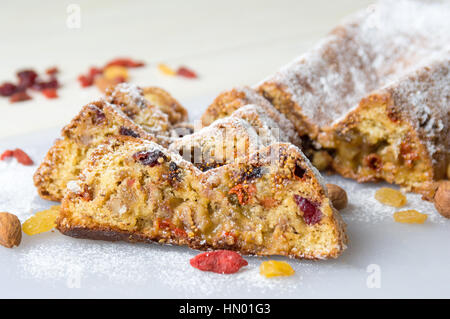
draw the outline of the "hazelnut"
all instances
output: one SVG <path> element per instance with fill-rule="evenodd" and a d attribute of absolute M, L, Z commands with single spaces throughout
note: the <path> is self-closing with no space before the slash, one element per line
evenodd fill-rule
<path fill-rule="evenodd" d="M 450 218 L 450 181 L 441 181 L 437 190 L 434 197 L 434 203 L 435 207 L 439 213 L 443 216 L 447 218 Z"/>
<path fill-rule="evenodd" d="M 328 196 L 330 199 L 334 207 L 339 210 L 343 209 L 347 206 L 348 200 L 345 190 L 338 186 L 334 184 L 327 184 L 328 192 Z"/>
<path fill-rule="evenodd" d="M 0 244 L 8 248 L 12 248 L 13 246 L 17 246 L 21 243 L 22 234 L 21 223 L 16 215 L 5 212 L 0 212 Z"/>

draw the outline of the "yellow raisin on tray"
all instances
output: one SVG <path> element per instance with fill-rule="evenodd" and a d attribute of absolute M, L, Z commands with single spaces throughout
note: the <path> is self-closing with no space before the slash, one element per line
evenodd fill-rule
<path fill-rule="evenodd" d="M 407 201 L 406 196 L 399 191 L 398 191 L 394 189 L 383 187 L 378 190 L 375 194 L 375 198 L 380 202 L 386 205 L 392 206 L 395 207 L 401 207 L 405 205 Z"/>
<path fill-rule="evenodd" d="M 396 222 L 413 224 L 414 223 L 419 224 L 423 224 L 427 219 L 428 215 L 424 214 L 421 213 L 415 210 L 404 210 L 406 211 L 401 211 L 394 213 L 394 219 Z"/>
<path fill-rule="evenodd" d="M 22 226 L 23 232 L 28 235 L 33 235 L 49 231 L 56 226 L 56 219 L 59 214 L 60 205 L 57 206 L 53 206 L 49 209 L 39 212 L 25 221 Z"/>
<path fill-rule="evenodd" d="M 162 63 L 161 63 L 157 65 L 160 72 L 166 75 L 171 76 L 175 76 L 176 74 L 175 70 L 174 70 L 167 65 Z"/>
<path fill-rule="evenodd" d="M 291 266 L 287 263 L 283 261 L 280 261 L 271 260 L 263 262 L 262 262 L 260 266 L 260 274 L 268 278 L 272 277 L 281 276 L 290 276 L 294 274 L 295 272 Z"/>

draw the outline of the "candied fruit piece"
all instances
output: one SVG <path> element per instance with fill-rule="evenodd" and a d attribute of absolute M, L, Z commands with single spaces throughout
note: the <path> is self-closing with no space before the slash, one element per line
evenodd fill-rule
<path fill-rule="evenodd" d="M 117 58 L 107 63 L 105 67 L 116 66 L 120 66 L 128 68 L 132 68 L 141 67 L 145 65 L 145 63 L 140 61 L 136 61 L 129 58 Z"/>
<path fill-rule="evenodd" d="M 128 71 L 126 67 L 113 65 L 112 66 L 106 67 L 103 72 L 103 76 L 108 80 L 114 80 L 120 77 L 120 78 L 124 78 L 122 79 L 127 80 L 129 76 L 128 75 Z"/>
<path fill-rule="evenodd" d="M 11 95 L 10 98 L 10 103 L 14 103 L 19 102 L 26 101 L 31 99 L 31 95 L 30 97 L 26 92 L 20 91 L 22 92 L 17 92 Z"/>
<path fill-rule="evenodd" d="M 413 210 L 404 210 L 406 211 L 401 211 L 394 213 L 394 219 L 396 222 L 412 224 L 423 224 L 427 219 L 428 215 L 417 212 L 419 211 Z"/>
<path fill-rule="evenodd" d="M 234 186 L 234 187 L 230 189 L 229 194 L 235 194 L 237 197 L 240 204 L 241 205 L 247 205 L 250 201 L 253 196 L 256 192 L 256 186 L 252 184 L 242 183 L 244 184 L 238 184 Z"/>
<path fill-rule="evenodd" d="M 405 195 L 401 193 L 401 192 L 394 189 L 383 187 L 378 190 L 375 194 L 375 198 L 380 202 L 386 205 L 392 206 L 395 207 L 401 207 L 405 205 L 407 201 Z"/>
<path fill-rule="evenodd" d="M 168 65 L 161 63 L 157 65 L 160 72 L 164 74 L 169 76 L 173 76 L 176 75 L 176 71 L 171 68 Z"/>
<path fill-rule="evenodd" d="M 239 254 L 237 252 L 225 250 L 219 250 L 217 251 L 207 252 L 199 254 L 190 260 L 190 263 L 193 267 L 203 271 L 209 271 L 222 274 L 232 274 L 237 272 L 241 268 L 248 265 L 248 262 Z"/>
<path fill-rule="evenodd" d="M 22 228 L 25 234 L 29 235 L 33 235 L 49 231 L 56 226 L 56 220 L 59 214 L 60 205 L 50 207 L 49 209 L 37 213 L 33 216 L 28 219 L 23 223 Z"/>
<path fill-rule="evenodd" d="M 48 89 L 44 89 L 43 88 L 42 93 L 46 98 L 50 99 L 57 98 L 58 96 L 56 89 L 50 88 L 46 88 Z"/>
<path fill-rule="evenodd" d="M 282 261 L 268 260 L 270 261 L 265 261 L 261 263 L 260 268 L 260 274 L 268 278 L 279 276 L 290 276 L 294 274 L 295 272 L 291 266 L 286 262 Z"/>

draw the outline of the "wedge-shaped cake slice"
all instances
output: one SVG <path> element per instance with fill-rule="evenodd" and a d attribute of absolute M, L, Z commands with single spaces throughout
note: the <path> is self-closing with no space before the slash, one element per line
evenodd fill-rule
<path fill-rule="evenodd" d="M 135 242 L 155 242 L 189 246 L 196 249 L 232 249 L 244 254 L 267 255 L 280 255 L 298 258 L 317 259 L 339 256 L 345 247 L 346 237 L 343 223 L 327 196 L 327 191 L 320 178 L 299 149 L 291 144 L 274 144 L 254 154 L 243 162 L 236 162 L 203 172 L 176 154 L 155 143 L 129 137 L 120 137 L 100 146 L 91 154 L 89 162 L 77 181 L 66 194 L 62 202 L 61 213 L 56 226 L 64 234 L 75 237 L 115 241 L 120 240 Z"/>
<path fill-rule="evenodd" d="M 379 179 L 398 184 L 410 190 L 424 194 L 426 198 L 430 198 L 434 189 L 433 181 L 445 178 L 447 168 L 450 163 L 450 52 L 444 51 L 434 55 L 422 65 L 407 73 L 404 77 L 392 82 L 363 99 L 356 108 L 321 135 L 319 140 L 323 146 L 334 150 L 333 168 L 341 175 L 363 181 L 371 181 Z"/>
<path fill-rule="evenodd" d="M 230 116 L 217 120 L 210 125 L 194 133 L 175 140 L 170 146 L 170 150 L 182 155 L 185 160 L 191 161 L 195 165 L 202 170 L 207 170 L 225 164 L 234 162 L 237 158 L 246 157 L 260 149 L 277 142 L 294 142 L 299 143 L 298 136 L 295 131 L 288 126 L 280 127 L 277 122 L 268 115 L 265 109 L 258 105 L 246 105 L 233 112 Z"/>

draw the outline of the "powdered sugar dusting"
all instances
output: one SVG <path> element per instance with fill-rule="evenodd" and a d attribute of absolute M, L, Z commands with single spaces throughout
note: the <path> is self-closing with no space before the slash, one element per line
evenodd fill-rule
<path fill-rule="evenodd" d="M 430 2 L 410 0 L 401 0 L 397 1 L 381 1 L 376 5 L 357 14 L 338 27 L 314 48 L 283 68 L 276 74 L 263 81 L 262 84 L 273 82 L 284 87 L 298 105 L 302 107 L 302 112 L 315 123 L 320 126 L 330 125 L 334 120 L 345 114 L 358 103 L 360 99 L 394 79 L 404 74 L 408 67 L 419 62 L 436 50 L 440 50 L 450 42 L 450 22 L 448 18 L 450 11 L 450 3 L 445 1 Z"/>

